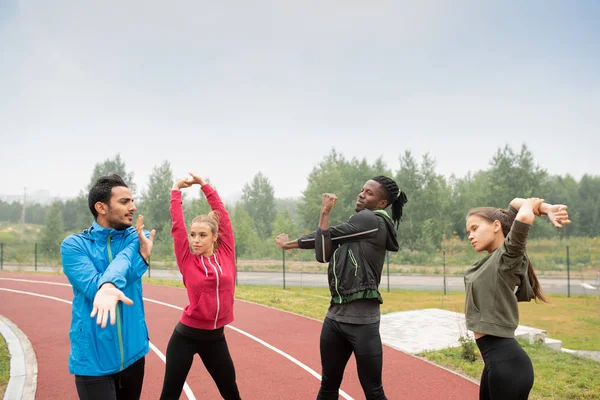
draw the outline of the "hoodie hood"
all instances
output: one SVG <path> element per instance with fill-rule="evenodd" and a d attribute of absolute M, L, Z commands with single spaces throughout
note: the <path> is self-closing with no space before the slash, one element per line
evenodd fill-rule
<path fill-rule="evenodd" d="M 377 217 L 384 221 L 387 227 L 387 235 L 386 250 L 396 252 L 399 250 L 399 243 L 398 245 L 396 230 L 395 230 L 393 222 L 390 217 L 388 213 L 384 210 L 375 210 L 374 212 Z"/>

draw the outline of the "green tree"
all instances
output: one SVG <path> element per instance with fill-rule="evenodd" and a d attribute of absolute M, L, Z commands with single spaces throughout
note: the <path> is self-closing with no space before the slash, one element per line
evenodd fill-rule
<path fill-rule="evenodd" d="M 347 220 L 355 211 L 357 197 L 366 181 L 377 175 L 393 176 L 380 157 L 371 166 L 365 158 L 361 160 L 355 159 L 348 161 L 333 148 L 330 153 L 312 170 L 308 178 L 308 184 L 298 205 L 299 224 L 302 229 L 313 230 L 317 227 L 321 203 L 321 197 L 324 192 L 337 194 L 338 200 L 331 214 L 330 221 L 334 224 Z"/>
<path fill-rule="evenodd" d="M 81 231 L 86 228 L 90 227 L 94 220 L 93 214 L 92 214 L 88 204 L 88 195 L 81 192 L 76 198 L 74 204 L 74 211 L 76 214 L 76 223 L 74 231 Z"/>
<path fill-rule="evenodd" d="M 577 207 L 576 234 L 582 236 L 598 236 L 600 233 L 600 177 L 586 174 L 582 178 L 579 183 L 578 200 L 574 207 Z"/>
<path fill-rule="evenodd" d="M 278 212 L 273 225 L 273 235 L 275 236 L 281 233 L 287 233 L 291 238 L 295 238 L 298 234 L 298 230 L 296 225 L 290 213 L 286 209 L 282 212 Z"/>
<path fill-rule="evenodd" d="M 247 212 L 242 202 L 238 202 L 234 208 L 231 216 L 234 233 L 236 248 L 236 253 L 239 258 L 248 258 L 250 259 L 258 256 L 261 252 L 261 240 L 258 235 L 254 226 L 253 220 Z"/>
<path fill-rule="evenodd" d="M 399 239 L 401 246 L 413 249 L 430 251 L 440 247 L 444 236 L 451 235 L 452 223 L 449 214 L 451 203 L 450 204 L 451 189 L 442 175 L 435 173 L 436 162 L 428 153 L 423 156 L 419 165 L 410 151 L 406 151 L 400 158 L 400 169 L 396 176 L 396 181 L 408 196 L 408 202 L 403 213 L 403 221 L 400 226 Z"/>
<path fill-rule="evenodd" d="M 246 183 L 243 188 L 242 202 L 247 213 L 252 220 L 256 231 L 259 235 L 263 239 L 271 236 L 274 221 L 276 214 L 274 192 L 273 188 L 268 179 L 259 171 L 254 177 L 250 184 Z"/>
<path fill-rule="evenodd" d="M 198 189 L 199 194 L 199 198 L 193 199 L 190 201 L 185 201 L 186 192 L 183 193 L 184 197 L 184 203 L 185 219 L 188 227 L 191 223 L 191 222 L 196 216 L 208 214 L 211 210 L 211 208 L 202 190 Z M 210 183 L 210 179 L 206 178 L 205 181 L 212 186 L 215 190 L 217 189 L 214 185 Z M 188 191 L 193 190 L 191 187 Z M 193 186 L 193 188 L 197 188 L 197 186 Z"/>
<path fill-rule="evenodd" d="M 516 197 L 521 197 L 525 198 L 535 196 L 540 196 L 540 190 L 547 175 L 546 171 L 536 164 L 532 154 L 524 143 L 519 153 L 515 153 L 508 145 L 502 149 L 498 149 L 492 159 L 488 173 L 488 190 L 489 196 L 487 203 L 482 205 L 501 207 L 507 207 L 510 201 Z"/>
<path fill-rule="evenodd" d="M 147 189 L 142 195 L 142 199 L 141 203 L 138 207 L 138 212 L 144 215 L 144 224 L 147 230 L 156 229 L 158 233 L 155 240 L 155 248 L 152 253 L 159 257 L 171 256 L 173 252 L 173 240 L 170 234 L 171 224 L 171 220 L 169 207 L 170 203 L 170 195 L 174 180 L 170 164 L 167 160 L 160 165 L 155 167 L 150 175 Z"/>
<path fill-rule="evenodd" d="M 45 218 L 44 225 L 41 231 L 40 238 L 40 252 L 47 255 L 53 259 L 57 259 L 60 253 L 60 246 L 61 242 L 64 238 L 63 220 L 62 211 L 62 203 L 56 200 L 49 208 Z"/>
<path fill-rule="evenodd" d="M 96 163 L 89 183 L 87 189 L 89 191 L 100 176 L 115 174 L 119 175 L 125 182 L 133 194 L 136 190 L 136 186 L 133 180 L 134 175 L 133 172 L 127 171 L 125 163 L 121 158 L 120 154 L 116 154 L 114 158 L 109 158 L 100 163 Z"/>

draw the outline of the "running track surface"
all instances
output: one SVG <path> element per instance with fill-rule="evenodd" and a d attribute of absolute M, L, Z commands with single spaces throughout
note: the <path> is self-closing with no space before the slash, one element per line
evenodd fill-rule
<path fill-rule="evenodd" d="M 248 302 L 235 300 L 235 320 L 225 331 L 229 347 L 236 369 L 237 381 L 243 399 L 303 400 L 316 398 L 320 383 L 313 373 L 320 374 L 319 341 L 321 322 Z M 73 378 L 68 369 L 70 311 L 73 294 L 65 276 L 0 272 L 0 313 L 10 319 L 27 335 L 33 346 L 38 361 L 37 399 L 50 400 L 77 399 Z M 384 345 L 383 383 L 388 399 L 434 399 L 454 400 L 477 399 L 478 385 L 417 358 Z M 151 343 L 164 355 L 171 334 L 180 317 L 182 308 L 188 301 L 185 289 L 145 284 L 144 291 L 146 317 Z M 182 393 L 181 399 L 221 399 L 212 380 L 197 356 L 187 379 L 191 396 Z M 151 350 L 146 357 L 146 367 L 142 399 L 157 399 L 160 393 L 165 366 L 158 354 Z M 355 362 L 353 356 L 346 369 L 341 389 L 346 394 L 345 399 L 365 399 L 357 375 Z M 51 296 L 55 299 L 35 295 Z"/>

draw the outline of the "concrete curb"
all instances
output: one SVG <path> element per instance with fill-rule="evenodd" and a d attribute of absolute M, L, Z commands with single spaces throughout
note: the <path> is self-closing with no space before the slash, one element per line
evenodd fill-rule
<path fill-rule="evenodd" d="M 38 370 L 36 356 L 30 341 L 27 337 L 18 327 L 5 317 L 0 314 L 0 333 L 4 338 L 7 344 L 11 358 L 10 365 L 10 378 L 4 396 L 4 400 L 34 400 L 36 391 Z"/>

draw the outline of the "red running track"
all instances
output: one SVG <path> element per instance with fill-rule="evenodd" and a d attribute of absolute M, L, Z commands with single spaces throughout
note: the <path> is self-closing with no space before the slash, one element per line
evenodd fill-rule
<path fill-rule="evenodd" d="M 237 300 L 235 304 L 235 320 L 225 332 L 235 366 L 240 393 L 244 399 L 302 400 L 315 398 L 320 382 L 310 371 L 320 374 L 319 338 L 321 322 L 259 305 Z M 0 276 L 0 313 L 15 323 L 29 338 L 35 351 L 38 364 L 37 398 L 47 400 L 77 399 L 73 378 L 68 371 L 70 305 L 73 295 L 65 276 L 2 272 Z M 384 346 L 383 382 L 388 399 L 428 399 L 461 400 L 478 398 L 478 386 L 470 381 L 403 352 Z M 144 291 L 147 323 L 152 344 L 164 355 L 173 328 L 180 318 L 182 308 L 187 304 L 187 296 L 184 289 L 145 284 Z M 196 358 L 186 381 L 196 399 L 219 399 L 219 392 L 200 361 Z M 165 369 L 162 359 L 152 349 L 147 356 L 142 399 L 155 399 L 159 396 Z M 355 362 L 352 356 L 345 373 L 342 389 L 350 399 L 365 399 L 357 377 Z"/>

